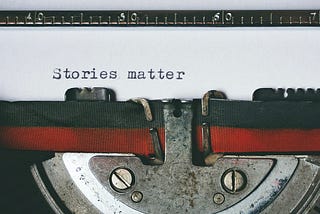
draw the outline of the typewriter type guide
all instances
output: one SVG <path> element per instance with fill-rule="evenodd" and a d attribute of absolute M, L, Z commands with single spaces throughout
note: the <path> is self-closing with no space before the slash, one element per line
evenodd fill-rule
<path fill-rule="evenodd" d="M 51 115 L 46 118 L 47 122 L 55 120 L 54 131 L 62 126 L 69 131 L 71 121 L 75 123 L 81 122 L 70 129 L 76 129 L 80 126 L 86 126 L 86 119 L 98 127 L 95 131 L 81 127 L 78 131 L 56 135 L 54 140 L 58 141 L 67 136 L 71 142 L 63 142 L 65 147 L 59 150 L 58 146 L 51 150 L 74 151 L 65 153 L 57 152 L 53 158 L 32 166 L 31 171 L 44 196 L 56 213 L 216 213 L 316 213 L 319 196 L 320 180 L 320 160 L 318 155 L 319 147 L 316 136 L 317 124 L 315 117 L 320 113 L 318 100 L 320 96 L 318 91 L 298 89 L 260 89 L 255 91 L 252 101 L 229 101 L 222 92 L 212 90 L 206 93 L 201 100 L 160 100 L 133 99 L 127 102 L 117 102 L 113 91 L 105 88 L 81 89 L 74 88 L 66 91 L 66 102 L 19 102 L 15 103 L 3 102 L 2 107 L 4 114 L 21 109 L 28 115 L 28 110 L 47 109 L 40 105 L 51 105 Z M 20 133 L 18 137 L 12 137 L 9 132 L 1 138 L 1 142 L 25 142 L 25 148 L 36 148 L 33 144 L 29 146 L 18 126 L 14 133 Z M 109 121 L 113 116 L 119 125 L 111 124 L 110 129 L 105 136 L 97 124 Z M 64 116 L 74 119 L 63 121 L 54 109 L 54 104 Z M 29 123 L 30 117 L 27 122 L 22 119 L 13 119 L 4 123 Z M 36 135 L 34 139 L 40 142 L 48 137 Z M 146 130 L 141 137 L 134 126 Z M 37 122 L 41 127 L 43 114 L 37 113 L 41 117 Z M 101 114 L 96 110 L 96 106 L 105 111 Z M 68 111 L 76 105 L 78 111 Z M 102 143 L 107 147 L 99 147 Z"/>

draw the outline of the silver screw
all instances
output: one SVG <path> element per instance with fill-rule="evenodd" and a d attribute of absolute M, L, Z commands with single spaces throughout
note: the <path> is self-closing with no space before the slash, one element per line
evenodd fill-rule
<path fill-rule="evenodd" d="M 224 203 L 225 199 L 224 195 L 221 193 L 216 193 L 213 197 L 213 199 L 214 203 L 219 205 L 223 203 Z"/>
<path fill-rule="evenodd" d="M 235 193 L 239 192 L 244 189 L 247 183 L 247 179 L 244 172 L 241 171 L 237 169 L 230 169 L 225 172 L 222 178 L 222 185 L 227 192 L 231 193 Z"/>
<path fill-rule="evenodd" d="M 123 192 L 123 191 L 127 190 L 133 186 L 134 182 L 134 178 L 133 171 L 132 173 L 129 169 L 123 168 L 119 168 L 117 169 L 116 169 L 111 173 L 110 180 L 111 185 L 113 189 L 119 192 Z"/>
<path fill-rule="evenodd" d="M 141 201 L 143 198 L 143 194 L 139 191 L 134 191 L 131 196 L 131 198 L 133 202 L 137 203 L 141 202 Z"/>

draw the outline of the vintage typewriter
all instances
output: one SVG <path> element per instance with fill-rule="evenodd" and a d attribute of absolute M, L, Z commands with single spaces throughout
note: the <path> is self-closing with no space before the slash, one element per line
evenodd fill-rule
<path fill-rule="evenodd" d="M 122 73 L 115 68 L 105 69 L 93 67 L 81 69 L 56 64 L 49 72 L 50 80 L 64 91 L 64 101 L 31 98 L 27 100 L 10 98 L 11 90 L 4 91 L 0 103 L 0 136 L 2 180 L 1 200 L 3 213 L 219 213 L 320 213 L 320 106 L 320 91 L 312 88 L 260 88 L 252 92 L 252 100 L 229 99 L 222 90 L 209 90 L 193 98 L 185 91 L 183 96 L 189 98 L 174 97 L 169 99 L 147 98 L 116 99 L 120 94 L 111 86 L 119 83 L 111 81 L 124 80 L 123 91 L 130 91 L 148 82 L 151 90 L 166 90 L 166 88 L 156 89 L 160 83 L 173 81 L 168 90 L 188 80 L 190 72 L 183 68 L 178 69 L 166 68 L 129 69 Z M 320 23 L 319 10 L 154 10 L 106 11 L 102 10 L 64 11 L 60 10 L 30 11 L 2 10 L 0 14 L 0 29 L 19 31 L 30 28 L 55 30 L 59 28 L 84 29 L 89 32 L 96 27 L 137 30 L 140 37 L 148 28 L 194 29 L 217 29 L 260 28 L 262 33 L 277 27 L 289 27 L 293 29 L 317 28 Z M 61 81 L 76 84 L 80 83 L 94 85 L 97 80 L 112 87 L 68 87 L 70 83 L 59 85 Z M 208 72 L 201 79 L 223 79 L 214 73 Z M 151 53 L 132 52 L 142 57 Z M 141 88 L 131 92 L 139 97 Z M 37 73 L 38 81 L 42 81 L 42 73 Z M 190 90 L 199 86 L 188 83 Z M 114 52 L 114 58 L 119 57 L 121 52 Z M 27 72 L 18 75 L 28 78 Z M 7 51 L 11 47 L 1 43 Z"/>

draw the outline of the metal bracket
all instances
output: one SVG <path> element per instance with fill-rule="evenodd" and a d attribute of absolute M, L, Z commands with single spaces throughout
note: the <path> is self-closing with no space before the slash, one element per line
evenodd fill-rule
<path fill-rule="evenodd" d="M 212 153 L 212 150 L 210 138 L 210 124 L 206 123 L 202 123 L 202 142 L 204 153 L 204 161 L 206 165 L 213 165 L 219 158 L 223 157 L 223 154 L 220 154 Z M 219 99 L 227 99 L 227 97 L 223 92 L 214 90 L 211 90 L 204 94 L 204 95 L 202 99 L 202 116 L 208 116 L 209 114 L 209 102 L 210 98 Z"/>
<path fill-rule="evenodd" d="M 148 100 L 144 98 L 133 98 L 135 99 L 131 99 L 129 100 L 142 105 L 144 109 L 145 115 L 147 121 L 152 121 L 153 119 L 152 113 Z"/>
<path fill-rule="evenodd" d="M 111 89 L 100 87 L 95 87 L 91 88 L 86 87 L 82 88 L 72 88 L 68 89 L 65 93 L 65 100 L 68 101 L 108 101 L 108 102 L 117 100 L 116 99 L 116 96 L 114 91 Z"/>
<path fill-rule="evenodd" d="M 157 129 L 153 128 L 150 129 L 150 134 L 152 139 L 152 143 L 154 148 L 154 156 L 150 157 L 149 156 L 149 161 L 151 165 L 160 165 L 164 163 L 164 157 L 158 135 Z"/>
<path fill-rule="evenodd" d="M 209 114 L 209 102 L 210 98 L 219 99 L 227 99 L 227 97 L 223 92 L 215 90 L 211 90 L 207 92 L 206 92 L 203 97 L 202 100 L 202 115 L 204 116 L 208 116 Z"/>

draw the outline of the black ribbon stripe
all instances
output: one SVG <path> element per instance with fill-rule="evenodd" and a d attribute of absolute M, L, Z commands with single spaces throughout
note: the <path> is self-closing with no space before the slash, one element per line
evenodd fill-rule
<path fill-rule="evenodd" d="M 110 128 L 135 128 L 158 127 L 164 127 L 163 114 L 163 103 L 160 101 L 151 101 L 150 104 L 154 120 L 150 122 L 146 120 L 144 110 L 142 105 L 131 102 L 78 102 L 74 101 L 66 102 L 6 102 L 2 101 L 0 104 L 0 126 L 47 126 L 70 127 L 88 127 L 97 128 L 101 127 Z M 196 124 L 200 126 L 203 122 L 207 122 L 212 126 L 218 126 L 248 128 L 264 128 L 268 129 L 283 128 L 294 128 L 305 129 L 320 128 L 320 102 L 302 101 L 270 101 L 266 102 L 258 101 L 241 101 L 219 100 L 213 99 L 209 101 L 209 115 L 205 117 L 201 116 L 201 105 L 200 100 L 195 100 L 193 105 L 195 113 L 194 116 Z"/>
<path fill-rule="evenodd" d="M 260 101 L 235 101 L 213 99 L 209 101 L 209 115 L 205 117 L 201 116 L 201 107 L 200 100 L 195 101 L 195 123 L 200 126 L 203 122 L 207 122 L 212 126 L 222 126 L 228 127 L 249 128 L 273 129 L 282 128 L 288 128 L 307 129 L 320 128 L 320 102 L 304 101 L 270 101 L 266 102 Z"/>
<path fill-rule="evenodd" d="M 0 101 L 0 126 L 33 126 L 37 127 L 46 126 L 69 127 L 106 128 L 139 128 L 160 127 L 164 126 L 162 105 L 161 101 L 153 101 L 149 103 L 153 116 L 153 121 L 150 122 L 146 120 L 144 110 L 142 105 L 132 102 L 103 102 L 98 101 L 92 102 L 79 102 L 75 101 L 61 102 L 10 102 Z"/>

